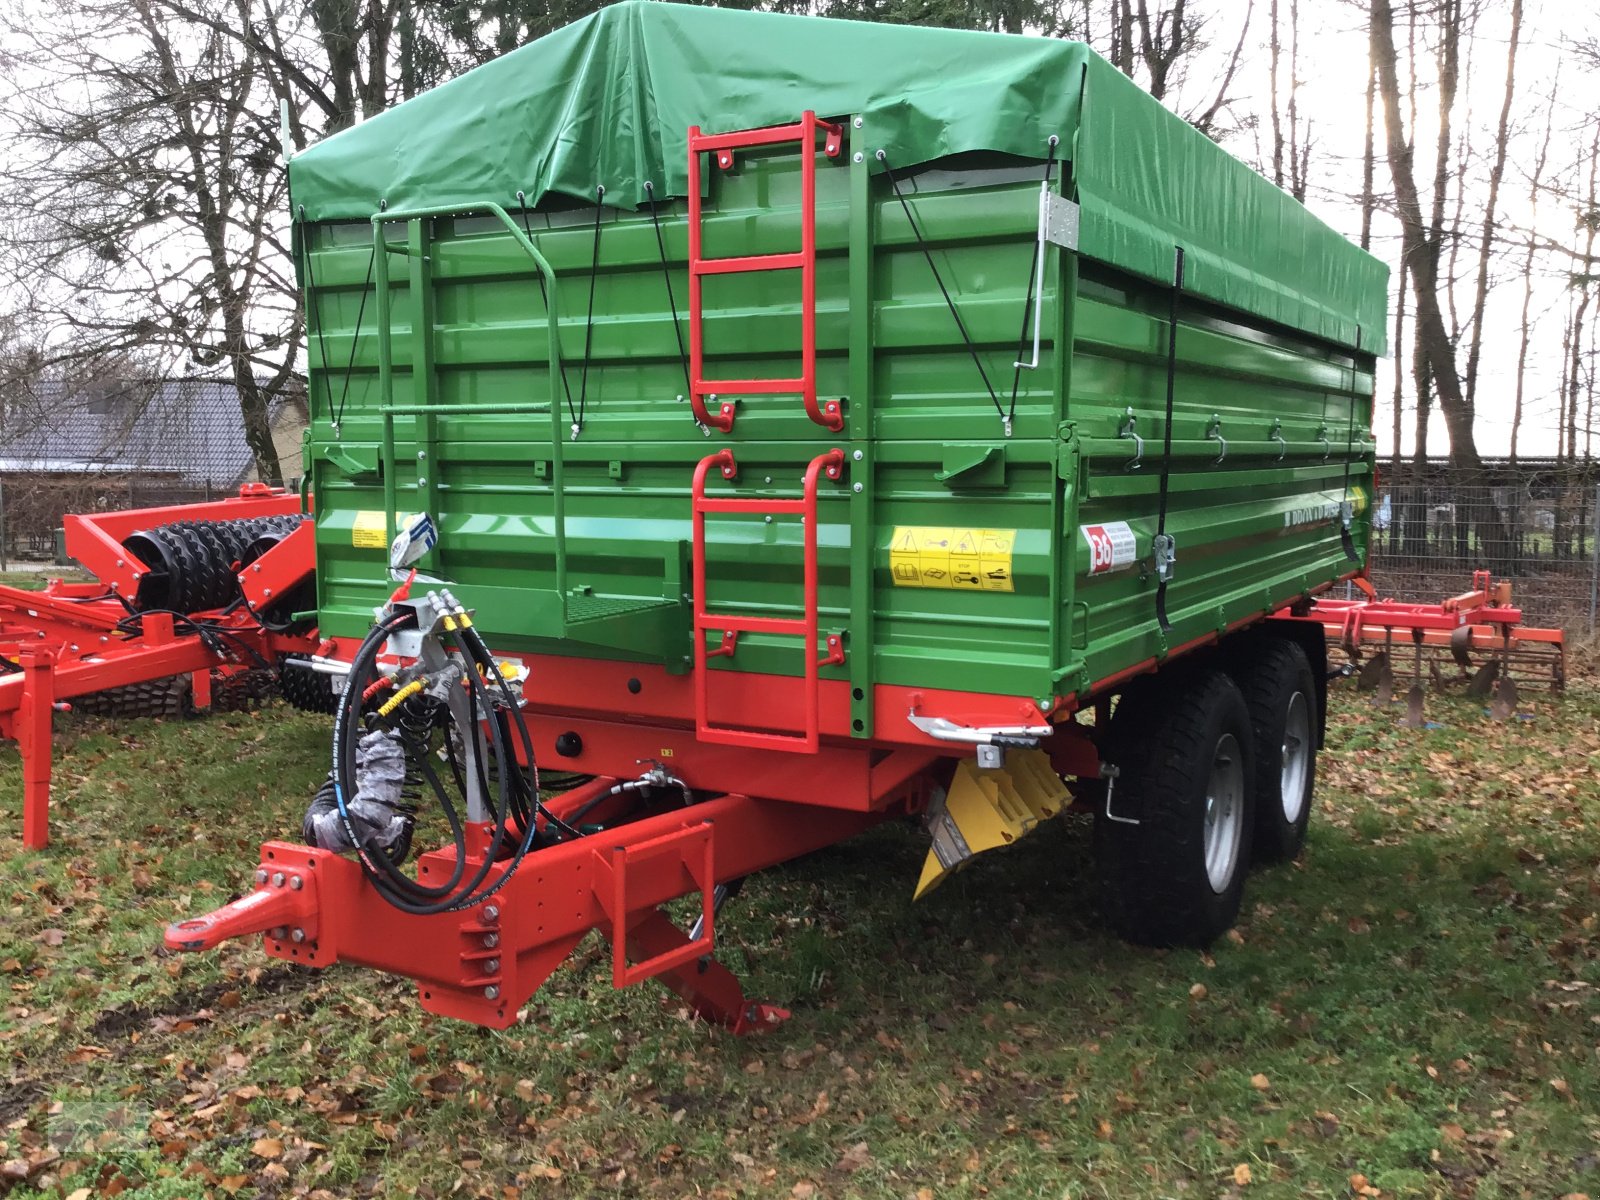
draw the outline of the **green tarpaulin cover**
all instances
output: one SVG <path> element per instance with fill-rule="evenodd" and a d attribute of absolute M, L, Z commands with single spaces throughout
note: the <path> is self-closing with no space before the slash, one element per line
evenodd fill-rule
<path fill-rule="evenodd" d="M 494 201 L 513 209 L 520 190 L 531 208 L 551 192 L 591 201 L 602 184 L 607 205 L 632 208 L 646 203 L 645 181 L 653 181 L 657 198 L 684 194 L 687 188 L 686 131 L 691 124 L 716 133 L 791 122 L 806 108 L 828 117 L 861 114 L 869 147 L 884 149 L 897 170 L 961 151 L 989 150 L 1042 159 L 1049 135 L 1060 137 L 1082 208 L 1080 253 L 1159 282 L 1172 283 L 1176 246 L 1185 247 L 1185 290 L 1331 340 L 1383 353 L 1388 267 L 1346 241 L 1298 203 L 1172 114 L 1083 44 L 1047 38 L 876 24 L 629 0 L 600 11 L 305 150 L 289 166 L 294 198 L 311 221 L 369 219 L 383 201 L 392 210 Z"/>

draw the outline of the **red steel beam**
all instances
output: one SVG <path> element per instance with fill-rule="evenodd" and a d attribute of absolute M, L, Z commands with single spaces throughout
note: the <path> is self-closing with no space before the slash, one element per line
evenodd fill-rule
<path fill-rule="evenodd" d="M 632 984 L 645 974 L 667 974 L 674 991 L 682 988 L 733 1025 L 753 1016 L 716 973 L 704 995 L 698 982 L 700 953 L 714 948 L 714 920 L 706 923 L 704 946 L 660 928 L 658 906 L 847 839 L 883 820 L 888 812 L 852 813 L 731 794 L 534 851 L 490 902 L 459 912 L 419 916 L 394 908 L 368 883 L 358 862 L 323 850 L 274 841 L 263 845 L 255 891 L 205 916 L 169 925 L 165 941 L 172 950 L 206 950 L 229 938 L 265 933 L 267 953 L 317 968 L 347 961 L 418 980 L 424 1009 L 501 1029 L 513 1023 L 517 1012 L 588 930 L 598 929 L 616 943 L 630 942 L 645 962 L 622 965 L 616 981 Z M 454 853 L 438 851 L 423 855 L 417 866 L 423 877 L 449 875 Z M 609 788 L 614 780 L 603 778 L 563 797 L 559 812 Z M 690 869 L 686 857 L 705 854 L 708 867 Z"/>
<path fill-rule="evenodd" d="M 176 521 L 225 520 L 298 513 L 302 510 L 297 494 L 255 483 L 242 488 L 240 495 L 211 502 L 90 514 L 67 514 L 63 519 L 66 553 L 113 591 L 131 598 L 137 591 L 139 581 L 151 568 L 124 549 L 121 541 L 137 531 Z"/>
<path fill-rule="evenodd" d="M 296 529 L 237 575 L 241 591 L 252 608 L 259 609 L 271 603 L 275 597 L 281 597 L 299 584 L 314 571 L 315 524 L 308 516 Z"/>

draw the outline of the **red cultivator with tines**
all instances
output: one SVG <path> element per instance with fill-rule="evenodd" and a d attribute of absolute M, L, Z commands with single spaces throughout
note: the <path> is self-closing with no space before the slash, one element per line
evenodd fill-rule
<path fill-rule="evenodd" d="M 1511 604 L 1511 584 L 1484 570 L 1474 572 L 1471 590 L 1433 605 L 1380 599 L 1368 581 L 1357 579 L 1366 599 L 1318 599 L 1308 617 L 1323 624 L 1330 645 L 1344 650 L 1361 689 L 1375 691 L 1383 704 L 1392 698 L 1397 682 L 1409 680 L 1407 724 L 1420 725 L 1426 683 L 1440 690 L 1460 684 L 1470 696 L 1492 697 L 1492 714 L 1507 720 L 1517 709 L 1517 677 L 1547 677 L 1552 690 L 1561 690 L 1565 681 L 1564 636 L 1562 630 L 1525 627 L 1520 609 Z"/>
<path fill-rule="evenodd" d="M 53 714 L 75 708 L 106 716 L 175 716 L 214 706 L 238 706 L 262 695 L 284 655 L 308 655 L 316 646 L 315 629 L 295 620 L 295 610 L 309 606 L 306 589 L 314 568 L 310 530 L 297 495 L 261 485 L 246 485 L 238 497 L 211 503 L 64 517 L 67 552 L 97 579 L 92 583 L 51 582 L 40 592 L 0 586 L 0 735 L 17 740 L 24 762 L 23 842 L 33 849 L 47 844 Z"/>

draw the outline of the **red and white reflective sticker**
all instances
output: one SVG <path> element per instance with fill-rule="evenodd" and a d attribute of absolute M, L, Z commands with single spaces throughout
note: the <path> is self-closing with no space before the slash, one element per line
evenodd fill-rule
<path fill-rule="evenodd" d="M 1127 522 L 1114 522 L 1103 524 L 1079 526 L 1088 548 L 1090 558 L 1088 573 L 1092 575 L 1104 574 L 1129 567 L 1136 562 L 1136 536 Z"/>

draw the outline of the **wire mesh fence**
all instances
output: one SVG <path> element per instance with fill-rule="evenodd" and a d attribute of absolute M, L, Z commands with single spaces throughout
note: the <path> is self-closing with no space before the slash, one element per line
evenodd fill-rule
<path fill-rule="evenodd" d="M 1468 590 L 1473 570 L 1488 569 L 1512 583 L 1514 603 L 1523 610 L 1526 623 L 1559 627 L 1571 634 L 1594 634 L 1600 593 L 1600 485 L 1585 473 L 1537 474 L 1529 472 L 1498 485 L 1467 487 L 1437 477 L 1416 482 L 1385 483 L 1374 509 L 1371 577 L 1380 594 L 1400 600 L 1433 601 Z"/>
<path fill-rule="evenodd" d="M 18 562 L 56 562 L 62 552 L 57 538 L 64 514 L 118 511 L 209 501 L 231 493 L 231 489 L 219 489 L 208 482 L 144 475 L 103 473 L 65 476 L 8 472 L 0 477 L 0 569 Z"/>

